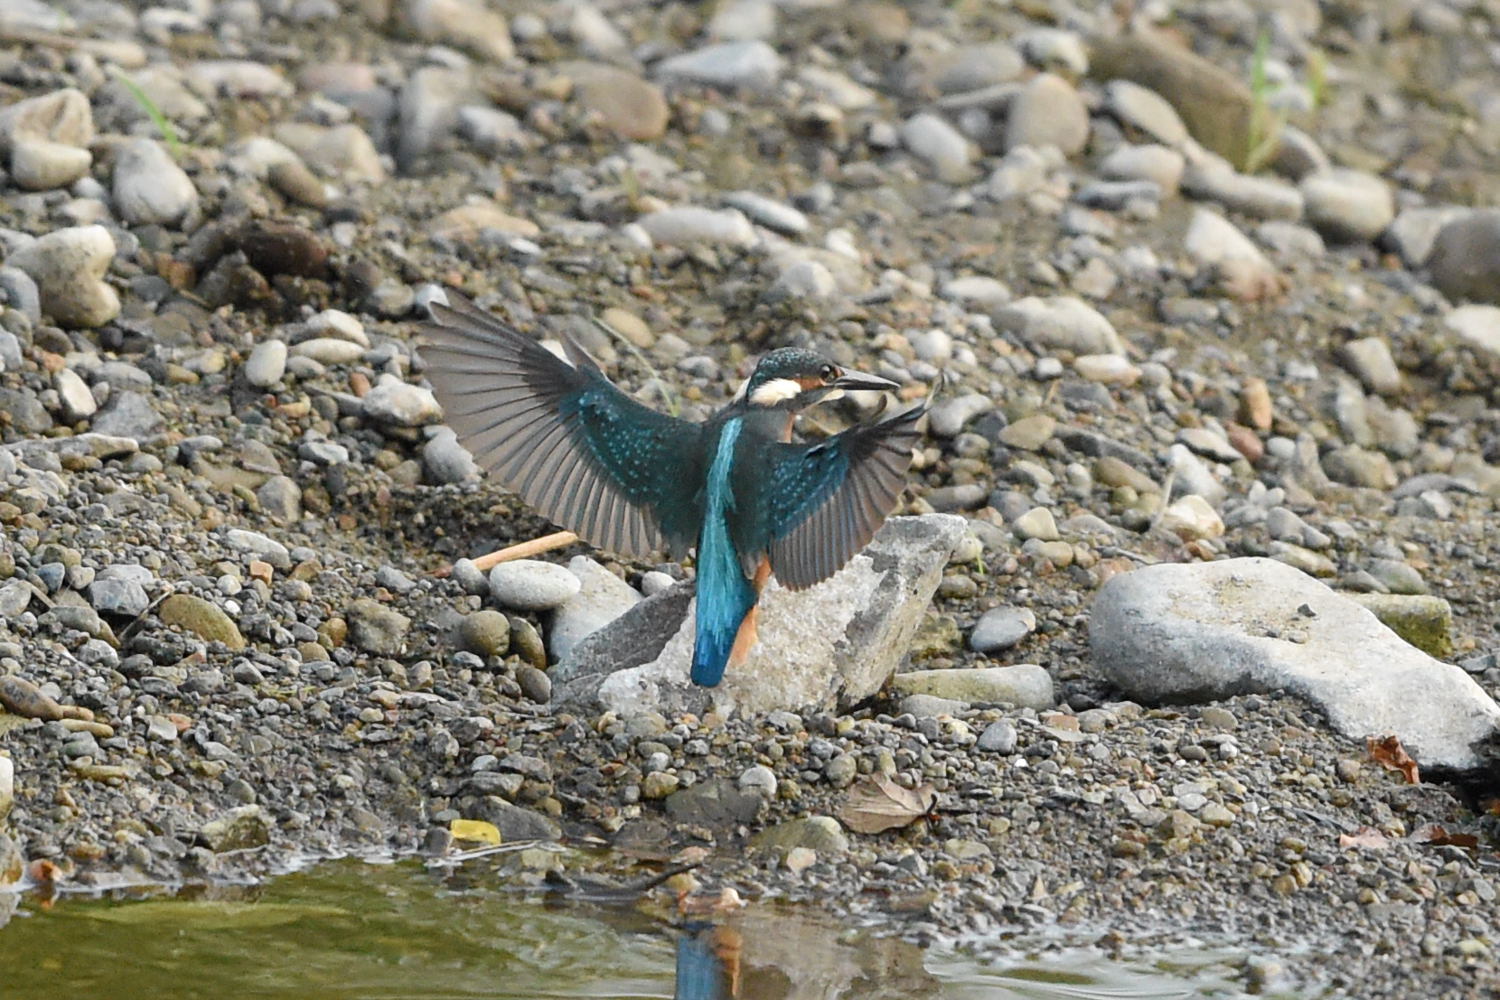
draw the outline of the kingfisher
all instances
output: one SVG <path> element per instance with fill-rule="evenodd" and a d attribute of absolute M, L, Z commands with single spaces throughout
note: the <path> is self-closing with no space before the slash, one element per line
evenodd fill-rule
<path fill-rule="evenodd" d="M 744 661 L 755 644 L 758 599 L 772 573 L 789 590 L 805 589 L 833 575 L 871 540 L 903 490 L 926 402 L 811 444 L 791 440 L 796 413 L 852 390 L 897 390 L 889 379 L 844 368 L 809 350 L 789 346 L 765 353 L 733 399 L 705 422 L 692 422 L 653 410 L 618 389 L 572 336 L 560 335 L 564 358 L 450 290 L 447 305 L 434 301 L 419 341 L 427 376 L 449 424 L 479 465 L 550 520 L 598 547 L 643 560 L 660 551 L 679 558 L 696 549 L 696 618 L 691 680 L 712 687 Z"/>

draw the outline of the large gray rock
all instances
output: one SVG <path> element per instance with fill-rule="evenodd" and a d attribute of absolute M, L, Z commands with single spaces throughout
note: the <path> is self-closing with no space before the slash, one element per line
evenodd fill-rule
<path fill-rule="evenodd" d="M 1459 667 L 1436 660 L 1400 639 L 1367 609 L 1293 568 L 1268 558 L 1242 558 L 1209 563 L 1156 565 L 1112 578 L 1099 592 L 1091 612 L 1090 639 L 1096 664 L 1132 698 L 1149 703 L 1213 700 L 1250 692 L 1295 694 L 1320 708 L 1340 733 L 1354 740 L 1394 733 L 1420 765 L 1443 770 L 1469 771 L 1487 764 L 1483 745 L 1500 729 L 1500 707 Z"/>
<path fill-rule="evenodd" d="M 569 659 L 554 668 L 554 704 L 595 705 L 623 714 L 701 712 L 711 706 L 748 713 L 808 707 L 830 708 L 862 699 L 878 691 L 899 665 L 926 611 L 949 555 L 967 531 L 965 520 L 948 514 L 889 519 L 868 547 L 828 581 L 796 594 L 772 582 L 761 599 L 759 642 L 745 665 L 728 673 L 719 688 L 694 687 L 687 678 L 694 634 L 692 588 L 688 583 L 649 598 L 577 646 Z"/>
<path fill-rule="evenodd" d="M 567 570 L 577 577 L 581 585 L 580 590 L 555 610 L 547 636 L 552 659 L 559 661 L 567 658 L 581 641 L 618 618 L 640 602 L 642 596 L 626 582 L 587 556 L 577 556 L 569 562 Z"/>

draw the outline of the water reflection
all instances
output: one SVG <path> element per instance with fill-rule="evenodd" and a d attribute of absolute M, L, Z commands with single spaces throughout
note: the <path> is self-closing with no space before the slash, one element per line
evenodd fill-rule
<path fill-rule="evenodd" d="M 1232 955 L 1177 969 L 1112 961 L 1097 952 L 1044 952 L 1000 960 L 953 952 L 927 953 L 907 942 L 840 924 L 804 909 L 760 905 L 696 910 L 666 888 L 631 894 L 641 883 L 585 884 L 583 896 L 518 890 L 514 872 L 468 865 L 445 873 L 407 864 L 377 866 L 341 861 L 251 887 L 205 886 L 144 899 L 59 897 L 49 908 L 36 897 L 22 898 L 18 913 L 0 932 L 0 994 L 7 1000 L 48 1000 L 69 996 L 106 996 L 116 1000 L 240 1000 L 609 1000 L 980 1000 L 1234 995 Z M 17 897 L 0 895 L 0 913 Z"/>
<path fill-rule="evenodd" d="M 909 1000 L 939 996 L 940 982 L 925 968 L 922 950 L 900 939 L 875 936 L 786 909 L 752 908 L 715 922 L 693 921 L 682 928 L 677 943 L 675 1000 L 878 1000 Z"/>

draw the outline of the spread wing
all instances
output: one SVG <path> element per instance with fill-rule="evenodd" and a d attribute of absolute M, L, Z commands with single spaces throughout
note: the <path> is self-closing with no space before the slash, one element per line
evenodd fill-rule
<path fill-rule="evenodd" d="M 553 522 L 571 530 L 596 546 L 640 558 L 668 547 L 683 552 L 694 543 L 701 518 L 698 475 L 700 425 L 661 414 L 633 400 L 611 384 L 593 360 L 569 337 L 562 338 L 571 364 L 451 291 L 447 293 L 452 305 L 431 304 L 434 321 L 421 329 L 420 351 L 428 366 L 426 373 L 458 439 L 491 474 Z"/>
<path fill-rule="evenodd" d="M 834 574 L 869 542 L 897 501 L 905 483 L 919 433 L 914 424 L 927 410 L 925 402 L 874 424 L 854 427 L 817 444 L 807 445 L 776 443 L 768 462 L 767 491 L 770 513 L 769 556 L 773 572 L 783 585 L 796 591 L 813 585 Z"/>

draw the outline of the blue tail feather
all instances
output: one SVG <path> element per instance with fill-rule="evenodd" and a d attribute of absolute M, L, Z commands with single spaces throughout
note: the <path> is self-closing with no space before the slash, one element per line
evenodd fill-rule
<path fill-rule="evenodd" d="M 706 515 L 698 545 L 696 632 L 691 673 L 693 683 L 712 687 L 720 682 L 741 623 L 759 598 L 755 588 L 745 576 L 728 530 L 727 514 L 734 504 L 729 492 L 729 473 L 735 444 L 741 425 L 740 420 L 731 420 L 725 426 L 708 478 L 708 497 Z"/>

